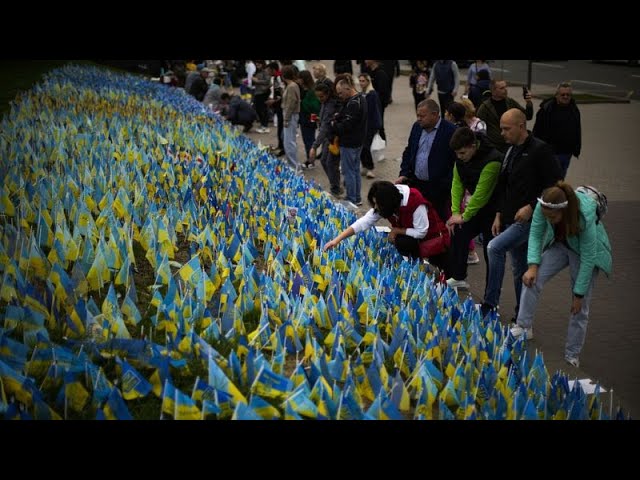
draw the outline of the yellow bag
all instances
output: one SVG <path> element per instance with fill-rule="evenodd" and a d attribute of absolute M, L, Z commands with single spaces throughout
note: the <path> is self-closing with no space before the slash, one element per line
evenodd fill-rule
<path fill-rule="evenodd" d="M 335 136 L 333 142 L 329 144 L 328 150 L 332 155 L 337 156 L 340 154 L 339 144 L 339 140 L 337 136 Z"/>

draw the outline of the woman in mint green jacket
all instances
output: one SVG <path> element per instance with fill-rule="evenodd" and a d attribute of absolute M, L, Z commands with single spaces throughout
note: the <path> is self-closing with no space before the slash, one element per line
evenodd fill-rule
<path fill-rule="evenodd" d="M 565 352 L 565 360 L 575 367 L 579 366 L 579 355 L 585 340 L 592 290 L 598 271 L 602 270 L 609 276 L 612 266 L 611 246 L 603 224 L 597 220 L 596 209 L 596 202 L 588 196 L 574 190 L 567 182 L 560 181 L 556 185 L 545 190 L 539 199 L 532 218 L 528 246 L 528 269 L 523 276 L 523 287 L 517 324 L 511 331 L 515 338 L 524 335 L 529 339 L 533 337 L 532 326 L 534 314 L 541 291 L 545 283 L 566 267 L 570 266 L 573 296 Z"/>

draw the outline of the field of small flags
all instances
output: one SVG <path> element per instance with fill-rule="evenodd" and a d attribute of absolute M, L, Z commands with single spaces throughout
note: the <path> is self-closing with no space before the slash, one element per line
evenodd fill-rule
<path fill-rule="evenodd" d="M 599 394 L 585 396 L 577 381 L 571 390 L 565 373 L 548 374 L 541 353 L 529 354 L 523 340 L 516 341 L 493 315 L 482 320 L 471 299 L 462 302 L 455 292 L 436 280 L 425 264 L 404 261 L 382 235 L 372 230 L 323 253 L 320 247 L 354 220 L 353 214 L 333 203 L 327 194 L 236 131 L 183 92 L 139 78 L 92 67 L 67 66 L 49 73 L 40 84 L 16 98 L 0 126 L 0 416 L 9 419 L 608 419 Z"/>

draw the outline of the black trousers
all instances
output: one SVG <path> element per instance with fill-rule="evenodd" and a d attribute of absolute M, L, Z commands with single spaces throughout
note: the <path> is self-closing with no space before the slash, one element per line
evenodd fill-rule
<path fill-rule="evenodd" d="M 406 235 L 397 235 L 395 245 L 398 251 L 401 255 L 413 258 L 419 258 L 419 240 L 413 237 Z M 447 263 L 447 252 L 427 258 L 429 263 L 437 267 L 441 270 L 445 270 Z"/>
<path fill-rule="evenodd" d="M 361 164 L 363 167 L 369 170 L 374 170 L 374 164 L 371 152 L 371 146 L 373 139 L 375 135 L 375 131 L 367 131 L 366 135 L 364 139 L 363 145 L 360 156 Z"/>
<path fill-rule="evenodd" d="M 487 245 L 492 237 L 491 228 L 495 215 L 495 210 L 486 206 L 481 209 L 468 221 L 456 227 L 452 236 L 451 246 L 449 250 L 448 265 L 446 269 L 447 277 L 451 277 L 457 280 L 464 280 L 467 276 L 467 264 L 469 245 L 470 240 L 481 233 L 483 236 L 483 254 L 486 266 L 485 277 L 485 286 L 488 279 L 489 266 L 487 250 Z"/>

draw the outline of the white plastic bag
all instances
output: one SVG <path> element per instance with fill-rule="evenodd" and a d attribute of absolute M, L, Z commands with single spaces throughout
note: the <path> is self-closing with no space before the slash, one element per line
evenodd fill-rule
<path fill-rule="evenodd" d="M 370 150 L 372 155 L 373 161 L 379 162 L 385 159 L 384 151 L 386 147 L 386 143 L 377 132 L 373 138 Z"/>

